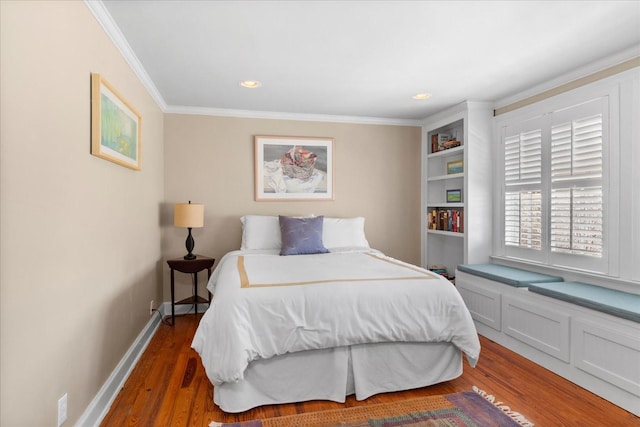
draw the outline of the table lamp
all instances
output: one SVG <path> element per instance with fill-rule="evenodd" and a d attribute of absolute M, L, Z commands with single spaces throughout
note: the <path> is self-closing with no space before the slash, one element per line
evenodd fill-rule
<path fill-rule="evenodd" d="M 192 204 L 190 200 L 188 204 L 182 203 L 175 204 L 174 209 L 174 226 L 179 227 L 188 228 L 188 235 L 186 241 L 186 248 L 188 252 L 184 257 L 185 260 L 192 260 L 197 257 L 192 253 L 195 243 L 191 233 L 192 228 L 199 228 L 203 227 L 204 219 L 204 204 Z"/>

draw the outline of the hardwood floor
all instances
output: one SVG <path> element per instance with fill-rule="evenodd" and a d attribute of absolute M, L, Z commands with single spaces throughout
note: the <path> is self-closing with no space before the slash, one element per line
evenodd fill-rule
<path fill-rule="evenodd" d="M 225 414 L 213 402 L 213 387 L 206 376 L 198 354 L 189 346 L 201 315 L 185 315 L 176 318 L 176 326 L 161 325 L 100 426 L 199 426 L 206 427 L 211 421 L 232 422 L 354 406 L 367 405 L 428 395 L 435 395 L 467 391 L 475 385 L 524 415 L 537 426 L 640 426 L 640 418 L 618 407 L 481 336 L 482 353 L 476 369 L 465 364 L 463 376 L 445 383 L 410 391 L 377 395 L 363 401 L 357 401 L 351 395 L 344 404 L 322 401 L 260 407 L 240 414 Z"/>

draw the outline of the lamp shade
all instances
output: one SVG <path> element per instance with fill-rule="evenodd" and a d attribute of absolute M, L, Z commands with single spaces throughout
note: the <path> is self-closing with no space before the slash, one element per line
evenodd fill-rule
<path fill-rule="evenodd" d="M 204 226 L 204 204 L 179 203 L 174 205 L 174 226 L 186 228 L 200 228 Z"/>

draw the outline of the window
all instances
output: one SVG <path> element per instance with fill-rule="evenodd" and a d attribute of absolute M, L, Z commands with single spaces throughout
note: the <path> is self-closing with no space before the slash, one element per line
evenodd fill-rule
<path fill-rule="evenodd" d="M 608 116 L 607 98 L 603 97 L 586 103 L 507 125 L 502 128 L 503 164 L 503 236 L 506 255 L 549 264 L 560 265 L 599 271 L 606 269 L 606 200 L 604 188 L 606 181 L 605 153 Z"/>
<path fill-rule="evenodd" d="M 603 252 L 603 212 L 602 179 L 603 167 L 602 120 L 603 116 L 601 113 L 594 116 L 581 118 L 555 125 L 551 129 L 551 250 L 557 252 L 601 257 Z"/>
<path fill-rule="evenodd" d="M 540 250 L 542 243 L 542 228 L 541 181 L 542 177 L 541 160 L 542 134 L 540 129 L 526 132 L 522 132 L 506 137 L 504 142 L 505 148 L 504 166 L 505 174 L 505 244 L 513 246 Z"/>

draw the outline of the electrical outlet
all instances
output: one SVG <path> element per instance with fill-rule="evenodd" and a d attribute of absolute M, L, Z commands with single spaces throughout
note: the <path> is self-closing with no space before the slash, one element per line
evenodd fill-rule
<path fill-rule="evenodd" d="M 150 301 L 149 314 L 150 316 L 153 315 L 154 307 L 154 300 L 152 300 Z"/>
<path fill-rule="evenodd" d="M 58 401 L 58 419 L 57 426 L 60 427 L 67 419 L 67 399 L 68 397 L 66 392 Z"/>

